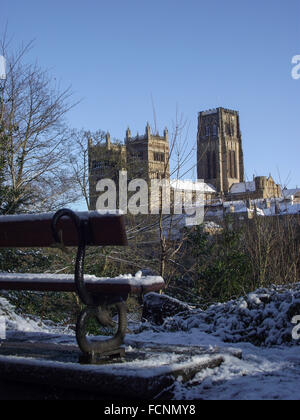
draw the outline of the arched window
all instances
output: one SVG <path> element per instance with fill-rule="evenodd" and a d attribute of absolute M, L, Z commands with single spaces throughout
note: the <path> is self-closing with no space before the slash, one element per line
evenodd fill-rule
<path fill-rule="evenodd" d="M 215 123 L 213 126 L 213 136 L 217 136 L 218 134 L 218 127 Z"/>
<path fill-rule="evenodd" d="M 228 136 L 231 136 L 231 127 L 229 123 L 226 123 L 225 126 L 225 131 Z"/>
<path fill-rule="evenodd" d="M 210 156 L 210 151 L 208 151 L 207 154 L 207 179 L 211 179 L 211 171 Z"/>
<path fill-rule="evenodd" d="M 217 175 L 217 168 L 216 151 L 208 151 L 206 155 L 207 161 L 207 179 L 216 179 Z"/>
<path fill-rule="evenodd" d="M 230 177 L 231 177 L 231 153 L 229 150 L 227 153 L 227 176 Z"/>
<path fill-rule="evenodd" d="M 217 172 L 216 157 L 216 153 L 214 150 L 212 153 L 212 166 L 213 178 L 216 179 L 217 177 Z"/>
<path fill-rule="evenodd" d="M 233 154 L 234 164 L 234 178 L 237 178 L 237 164 L 236 153 L 234 150 Z"/>
<path fill-rule="evenodd" d="M 237 167 L 236 156 L 236 152 L 234 151 L 229 151 L 228 158 L 229 158 L 228 160 L 229 176 L 232 178 L 237 178 Z"/>

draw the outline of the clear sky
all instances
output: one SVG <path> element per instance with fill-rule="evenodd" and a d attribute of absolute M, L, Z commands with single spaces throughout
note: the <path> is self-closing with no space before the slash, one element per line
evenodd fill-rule
<path fill-rule="evenodd" d="M 199 111 L 221 106 L 240 111 L 244 147 L 246 178 L 251 180 L 253 175 L 266 175 L 271 173 L 278 182 L 284 183 L 289 179 L 289 187 L 300 186 L 299 152 L 300 92 L 300 80 L 295 80 L 291 77 L 292 57 L 300 54 L 300 0 L 116 0 L 0 0 L 0 25 L 2 29 L 7 22 L 9 35 L 14 37 L 15 44 L 35 39 L 34 47 L 30 54 L 30 59 L 37 60 L 43 68 L 48 68 L 64 87 L 71 84 L 75 94 L 74 99 L 82 99 L 81 103 L 67 115 L 70 127 L 109 130 L 112 136 L 123 140 L 127 126 L 131 128 L 133 134 L 144 132 L 147 120 L 153 126 L 152 96 L 155 107 L 158 128 L 161 133 L 166 125 L 170 130 L 178 109 L 189 122 L 187 141 L 191 147 L 195 146 L 197 126 L 197 115 Z"/>

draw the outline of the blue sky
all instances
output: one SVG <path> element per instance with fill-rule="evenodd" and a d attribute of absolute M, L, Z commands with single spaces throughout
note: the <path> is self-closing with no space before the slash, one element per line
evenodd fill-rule
<path fill-rule="evenodd" d="M 88 0 L 84 1 L 72 0 L 1 0 L 0 13 L 0 27 L 4 28 L 7 22 L 9 35 L 14 37 L 14 44 L 36 40 L 29 58 L 47 69 L 65 86 L 72 85 L 75 100 L 82 99 L 81 103 L 68 114 L 69 127 L 110 130 L 111 136 L 122 140 L 129 125 L 133 133 L 143 133 L 148 120 L 153 127 L 152 95 L 155 106 L 158 130 L 162 132 L 166 125 L 171 130 L 177 109 L 184 115 L 190 125 L 186 140 L 191 148 L 196 144 L 197 116 L 199 111 L 221 106 L 239 110 L 243 137 L 246 173 L 247 180 L 254 175 L 273 175 L 276 181 L 284 183 L 289 179 L 289 187 L 300 186 L 299 153 L 299 139 L 300 81 L 291 78 L 292 57 L 300 54 L 300 0 L 216 0 L 212 2 L 200 0 L 116 0 L 104 1 Z"/>

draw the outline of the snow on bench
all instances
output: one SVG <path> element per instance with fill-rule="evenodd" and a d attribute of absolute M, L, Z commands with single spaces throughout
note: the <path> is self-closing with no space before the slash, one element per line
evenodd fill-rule
<path fill-rule="evenodd" d="M 92 293 L 115 294 L 121 293 L 122 295 L 131 293 L 136 294 L 148 293 L 154 291 L 161 290 L 164 286 L 164 281 L 162 277 L 156 276 L 142 276 L 140 271 L 134 276 L 130 275 L 121 275 L 115 278 L 100 278 L 93 275 L 84 275 L 84 280 L 88 291 Z M 76 288 L 74 280 L 74 275 L 68 274 L 43 274 L 21 273 L 0 273 L 0 290 L 18 290 L 52 292 L 76 292 Z"/>
<path fill-rule="evenodd" d="M 122 346 L 127 328 L 126 299 L 131 292 L 140 295 L 149 292 L 158 291 L 164 288 L 163 278 L 156 276 L 143 277 L 141 271 L 135 276 L 130 275 L 120 276 L 113 279 L 84 275 L 85 246 L 124 246 L 128 244 L 126 234 L 124 216 L 118 213 L 108 214 L 101 214 L 97 212 L 74 212 L 68 209 L 63 209 L 53 214 L 49 213 L 45 214 L 0 216 L 0 247 L 47 247 L 54 246 L 64 249 L 70 246 L 78 246 L 74 275 L 58 274 L 0 273 L 0 290 L 17 290 L 71 292 L 76 292 L 82 302 L 86 307 L 79 316 L 76 327 L 76 336 L 78 344 L 83 354 L 80 360 L 83 363 L 98 363 L 102 357 L 125 354 Z M 118 330 L 113 337 L 101 342 L 91 342 L 87 337 L 88 327 L 90 319 L 96 319 L 100 325 L 106 327 L 114 324 L 108 307 L 112 305 L 116 307 L 118 314 Z"/>

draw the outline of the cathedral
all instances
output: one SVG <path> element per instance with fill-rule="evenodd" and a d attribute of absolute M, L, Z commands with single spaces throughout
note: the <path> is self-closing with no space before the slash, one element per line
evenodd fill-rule
<path fill-rule="evenodd" d="M 145 180 L 150 184 L 151 179 L 170 179 L 169 150 L 169 144 L 168 129 L 164 130 L 163 137 L 157 133 L 153 134 L 147 122 L 145 133 L 141 135 L 132 136 L 130 129 L 128 128 L 125 135 L 124 144 L 111 142 L 110 133 L 106 134 L 106 142 L 94 145 L 90 139 L 89 144 L 89 183 L 90 205 L 91 209 L 95 209 L 98 194 L 96 191 L 96 186 L 98 181 L 105 178 L 113 179 L 118 184 L 119 171 L 126 170 L 128 174 L 128 182 L 134 179 L 141 178 Z"/>
<path fill-rule="evenodd" d="M 261 199 L 278 198 L 282 196 L 281 188 L 273 179 L 271 175 L 269 177 L 263 176 L 253 177 L 253 180 L 245 182 L 244 171 L 244 160 L 242 140 L 239 115 L 238 111 L 221 108 L 204 111 L 199 113 L 198 118 L 197 149 L 197 167 L 198 179 L 213 186 L 216 191 L 215 197 L 219 197 L 229 201 L 245 200 L 250 199 Z"/>
<path fill-rule="evenodd" d="M 198 179 L 202 179 L 206 182 L 213 185 L 219 194 L 227 194 L 233 184 L 244 182 L 244 164 L 242 142 L 238 112 L 222 108 L 206 111 L 199 113 L 198 120 L 197 151 L 197 159 Z"/>
<path fill-rule="evenodd" d="M 198 186 L 202 186 L 205 200 L 211 203 L 218 200 L 229 201 L 278 198 L 283 196 L 280 186 L 276 184 L 271 176 L 267 177 L 263 176 L 255 177 L 250 181 L 245 182 L 244 171 L 244 157 L 239 115 L 238 111 L 227 109 L 221 107 L 215 109 L 199 112 L 198 117 L 197 146 L 197 162 Z M 170 179 L 170 151 L 168 129 L 164 130 L 163 137 L 157 133 L 152 133 L 148 123 L 144 135 L 137 135 L 133 137 L 129 127 L 126 132 L 124 143 L 112 143 L 108 132 L 105 143 L 94 144 L 89 140 L 89 172 L 90 208 L 95 210 L 97 198 L 96 186 L 98 181 L 104 178 L 108 178 L 118 182 L 119 171 L 126 169 L 129 175 L 128 180 L 139 178 L 145 179 L 149 184 L 152 179 L 165 179 L 170 180 L 171 188 L 176 189 L 175 185 L 179 184 Z M 180 180 L 180 189 L 190 189 L 191 183 Z"/>

